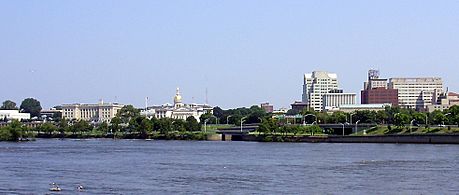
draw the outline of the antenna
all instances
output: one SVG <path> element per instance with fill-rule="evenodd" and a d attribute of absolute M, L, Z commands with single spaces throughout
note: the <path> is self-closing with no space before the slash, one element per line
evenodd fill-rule
<path fill-rule="evenodd" d="M 206 95 L 205 93 L 206 99 L 206 101 L 205 102 L 207 106 L 208 102 L 208 90 L 206 86 L 206 92 L 205 90 Z"/>

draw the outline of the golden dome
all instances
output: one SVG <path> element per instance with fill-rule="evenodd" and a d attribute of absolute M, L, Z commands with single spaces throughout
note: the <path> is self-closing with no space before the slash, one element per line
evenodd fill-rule
<path fill-rule="evenodd" d="M 181 103 L 182 101 L 182 96 L 180 94 L 179 88 L 176 89 L 176 94 L 174 98 L 174 104 Z"/>

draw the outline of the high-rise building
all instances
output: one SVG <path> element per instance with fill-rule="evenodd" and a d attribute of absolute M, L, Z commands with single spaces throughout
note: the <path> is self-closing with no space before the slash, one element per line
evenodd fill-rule
<path fill-rule="evenodd" d="M 323 95 L 328 93 L 331 91 L 338 89 L 338 81 L 337 74 L 333 73 L 330 73 L 322 71 L 315 71 L 304 75 L 304 79 L 302 99 L 303 103 L 307 104 L 307 107 L 316 111 L 323 111 Z"/>
<path fill-rule="evenodd" d="M 435 96 L 439 96 L 443 89 L 443 83 L 441 78 L 435 77 L 426 77 L 422 78 L 390 78 L 389 80 L 388 87 L 391 89 L 398 89 L 398 96 L 399 106 L 406 108 L 410 108 L 418 110 L 424 110 L 427 106 L 432 105 Z"/>
<path fill-rule="evenodd" d="M 364 88 L 361 92 L 361 104 L 386 104 L 388 103 L 394 106 L 398 105 L 398 90 L 394 89 L 388 88 L 388 82 L 387 84 L 388 79 L 380 78 L 379 79 L 380 73 L 378 70 L 368 70 L 368 81 L 364 82 Z"/>

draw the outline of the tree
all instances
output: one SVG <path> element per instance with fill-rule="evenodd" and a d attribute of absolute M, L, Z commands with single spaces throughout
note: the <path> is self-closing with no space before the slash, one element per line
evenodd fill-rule
<path fill-rule="evenodd" d="M 23 112 L 28 113 L 30 113 L 31 117 L 39 117 L 40 113 L 40 112 L 42 109 L 42 108 L 39 101 L 33 98 L 27 98 L 23 100 L 20 106 L 20 110 Z"/>
<path fill-rule="evenodd" d="M 6 100 L 6 102 L 5 100 L 0 108 L 0 110 L 18 110 L 18 109 L 15 102 L 14 102 L 10 100 Z"/>
<path fill-rule="evenodd" d="M 416 124 L 422 123 L 426 124 L 426 114 L 418 112 L 416 112 L 412 114 L 412 118 L 416 121 Z"/>
<path fill-rule="evenodd" d="M 447 119 L 447 117 L 440 111 L 437 110 L 431 113 L 432 119 L 434 124 L 443 124 Z"/>
<path fill-rule="evenodd" d="M 135 108 L 131 105 L 125 105 L 124 107 L 119 110 L 116 116 L 119 117 L 122 123 L 127 123 L 133 118 L 140 116 L 140 110 Z"/>
<path fill-rule="evenodd" d="M 335 123 L 345 123 L 347 119 L 347 117 L 345 113 L 340 111 L 336 112 L 334 112 L 331 116 L 331 120 Z"/>
<path fill-rule="evenodd" d="M 80 120 L 74 124 L 71 128 L 73 133 L 75 134 L 75 132 L 88 132 L 92 130 L 93 128 L 88 122 L 83 120 Z"/>
<path fill-rule="evenodd" d="M 386 111 L 380 110 L 381 111 L 377 111 L 376 115 L 376 119 L 379 124 L 386 124 L 384 123 L 388 122 L 389 118 L 389 116 Z"/>
<path fill-rule="evenodd" d="M 115 117 L 111 119 L 110 124 L 110 128 L 112 131 L 114 133 L 118 131 L 120 131 L 120 125 L 122 122 L 120 118 L 119 117 Z"/>
<path fill-rule="evenodd" d="M 49 135 L 50 135 L 54 132 L 58 130 L 58 128 L 54 125 L 50 123 L 45 123 L 43 124 L 38 128 L 41 130 L 41 131 Z"/>
<path fill-rule="evenodd" d="M 394 124 L 400 128 L 401 128 L 406 124 L 410 122 L 410 115 L 402 113 L 398 113 L 400 114 L 395 114 L 394 119 Z"/>
<path fill-rule="evenodd" d="M 102 123 L 98 125 L 96 129 L 98 130 L 96 131 L 107 133 L 109 130 L 108 123 L 106 122 L 102 122 Z"/>
<path fill-rule="evenodd" d="M 189 116 L 186 120 L 186 130 L 191 132 L 195 131 L 199 131 L 201 130 L 201 126 L 193 116 Z"/>

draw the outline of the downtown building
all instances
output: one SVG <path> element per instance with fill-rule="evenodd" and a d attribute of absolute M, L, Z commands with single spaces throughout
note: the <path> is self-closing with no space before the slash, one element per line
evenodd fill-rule
<path fill-rule="evenodd" d="M 320 71 L 315 71 L 310 74 L 305 74 L 304 78 L 303 91 L 302 102 L 296 102 L 292 105 L 292 109 L 299 110 L 300 107 L 312 109 L 315 111 L 333 111 L 338 109 L 342 105 L 348 105 L 356 103 L 356 93 L 344 93 L 343 90 L 338 88 L 338 79 L 336 73 L 331 73 Z"/>
<path fill-rule="evenodd" d="M 101 100 L 99 103 L 93 104 L 78 104 L 80 103 L 72 104 L 62 104 L 62 118 L 69 120 L 82 120 L 90 122 L 110 122 L 112 118 L 114 118 L 118 112 L 124 105 L 116 103 L 105 103 Z"/>
<path fill-rule="evenodd" d="M 330 111 L 334 111 L 339 110 L 339 108 L 343 105 L 355 105 L 356 103 L 356 93 L 345 93 L 344 94 L 342 90 L 333 90 L 329 92 L 331 93 L 324 94 L 322 100 L 323 107 L 322 110 Z"/>
<path fill-rule="evenodd" d="M 435 98 L 441 95 L 443 91 L 443 82 L 441 78 L 437 77 L 422 77 L 418 78 L 390 78 L 388 84 L 388 88 L 398 90 L 398 105 L 404 108 L 415 109 L 419 111 L 425 111 L 429 105 L 435 104 Z"/>
<path fill-rule="evenodd" d="M 368 70 L 368 80 L 364 83 L 364 87 L 361 93 L 361 104 L 391 104 L 392 106 L 396 106 L 399 104 L 398 93 L 398 89 L 393 89 L 388 87 L 388 79 L 378 77 L 380 74 L 378 70 Z"/>
<path fill-rule="evenodd" d="M 146 107 L 143 111 L 142 109 L 140 114 L 150 119 L 153 118 L 161 119 L 162 118 L 167 118 L 185 120 L 189 117 L 194 117 L 200 123 L 200 117 L 204 114 L 210 113 L 211 115 L 213 112 L 213 107 L 206 104 L 199 104 L 193 103 L 189 104 L 183 103 L 179 88 L 177 88 L 175 96 L 173 98 L 174 103 L 172 104 L 168 103 L 161 105 L 150 106 L 146 105 Z"/>

